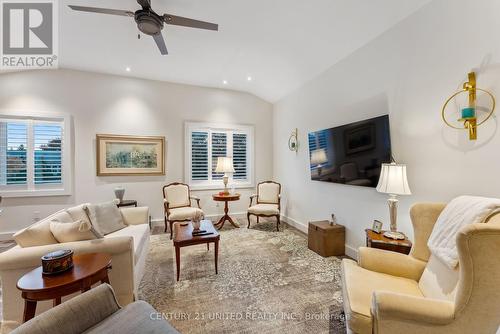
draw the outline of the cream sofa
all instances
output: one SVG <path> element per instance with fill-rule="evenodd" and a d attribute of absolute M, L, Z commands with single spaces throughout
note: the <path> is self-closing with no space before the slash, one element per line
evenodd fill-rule
<path fill-rule="evenodd" d="M 414 205 L 410 212 L 415 234 L 415 242 L 409 255 L 363 247 L 359 249 L 358 262 L 344 259 L 342 263 L 342 271 L 344 306 L 349 333 L 367 334 L 372 333 L 410 334 L 453 333 L 495 333 L 500 323 L 500 291 L 498 287 L 500 280 L 500 214 L 495 215 L 485 223 L 468 225 L 457 233 L 457 248 L 459 256 L 459 266 L 454 270 L 450 269 L 431 254 L 427 246 L 427 242 L 435 223 L 445 204 L 422 203 Z"/>
<path fill-rule="evenodd" d="M 30 234 L 37 238 L 38 242 L 45 245 L 26 247 L 17 246 L 0 254 L 0 275 L 2 282 L 2 304 L 3 312 L 1 332 L 6 333 L 19 325 L 22 321 L 24 302 L 19 291 L 16 287 L 17 282 L 24 274 L 41 265 L 41 256 L 55 250 L 64 249 L 72 249 L 75 254 L 98 252 L 105 252 L 112 255 L 112 268 L 109 273 L 109 278 L 119 303 L 124 306 L 134 301 L 139 285 L 144 273 L 146 258 L 149 248 L 149 209 L 145 207 L 120 208 L 120 212 L 126 227 L 105 236 L 101 239 L 63 243 L 57 243 L 50 231 L 50 221 L 68 214 L 75 220 L 88 219 L 82 205 L 60 211 L 28 227 Z M 52 301 L 38 302 L 37 309 L 37 314 L 52 307 Z M 28 241 L 24 241 L 25 246 Z"/>

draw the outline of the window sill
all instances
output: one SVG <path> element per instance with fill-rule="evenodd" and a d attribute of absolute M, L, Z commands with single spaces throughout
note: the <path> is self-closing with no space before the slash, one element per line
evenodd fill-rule
<path fill-rule="evenodd" d="M 42 190 L 1 190 L 2 197 L 7 198 L 12 198 L 33 197 L 38 197 L 61 196 L 71 196 L 71 192 L 69 190 L 61 189 L 46 189 Z"/>

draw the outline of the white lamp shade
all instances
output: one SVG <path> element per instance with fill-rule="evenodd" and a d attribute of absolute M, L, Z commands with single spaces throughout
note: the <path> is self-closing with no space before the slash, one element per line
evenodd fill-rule
<path fill-rule="evenodd" d="M 382 168 L 378 184 L 376 188 L 378 192 L 396 195 L 410 195 L 411 193 L 408 182 L 407 178 L 406 165 L 402 164 L 390 163 L 392 164 L 382 164 Z"/>
<path fill-rule="evenodd" d="M 215 172 L 218 173 L 234 173 L 235 171 L 233 165 L 233 158 L 229 157 L 218 157 L 217 164 Z"/>
<path fill-rule="evenodd" d="M 318 149 L 311 152 L 311 164 L 315 165 L 319 165 L 327 162 L 328 161 L 325 149 Z"/>

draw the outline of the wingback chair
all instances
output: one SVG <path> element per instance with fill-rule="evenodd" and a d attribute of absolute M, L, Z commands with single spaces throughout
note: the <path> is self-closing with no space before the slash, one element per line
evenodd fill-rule
<path fill-rule="evenodd" d="M 173 234 L 173 224 L 177 222 L 191 221 L 195 215 L 198 214 L 204 215 L 200 205 L 200 200 L 197 196 L 192 196 L 190 192 L 189 185 L 182 183 L 175 182 L 164 186 L 163 188 L 165 232 L 167 232 L 168 223 L 170 225 L 170 237 L 172 240 Z M 196 200 L 198 208 L 192 206 L 192 200 Z"/>
<path fill-rule="evenodd" d="M 403 333 L 407 334 L 462 333 L 495 333 L 500 324 L 500 288 L 500 215 L 494 215 L 486 223 L 472 224 L 461 229 L 457 235 L 457 247 L 459 258 L 459 266 L 452 270 L 431 254 L 427 246 L 427 242 L 435 223 L 445 204 L 420 203 L 413 206 L 410 213 L 416 239 L 409 255 L 363 247 L 359 249 L 358 262 L 344 259 L 342 263 L 342 270 L 344 309 L 349 333 Z"/>
<path fill-rule="evenodd" d="M 259 223 L 259 217 L 276 217 L 277 225 L 277 231 L 279 231 L 280 219 L 280 210 L 281 188 L 281 184 L 273 181 L 265 181 L 259 183 L 257 187 L 257 194 L 252 195 L 250 198 L 250 203 L 247 214 L 248 224 L 248 228 L 250 228 L 250 216 L 254 214 L 257 218 L 257 223 Z M 253 200 L 256 197 L 256 204 L 252 206 Z"/>

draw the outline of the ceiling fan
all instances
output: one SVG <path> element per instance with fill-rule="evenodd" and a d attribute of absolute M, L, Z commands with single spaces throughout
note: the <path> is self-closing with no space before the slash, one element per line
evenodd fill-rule
<path fill-rule="evenodd" d="M 161 32 L 164 26 L 164 23 L 171 25 L 175 25 L 203 29 L 218 31 L 218 25 L 213 23 L 167 14 L 159 15 L 151 8 L 151 0 L 137 0 L 138 4 L 143 8 L 134 12 L 125 10 L 121 10 L 102 8 L 69 5 L 70 8 L 76 11 L 80 11 L 113 15 L 134 17 L 134 18 L 139 30 L 144 34 L 152 36 L 156 43 L 162 55 L 167 55 L 168 53 L 163 36 Z"/>

